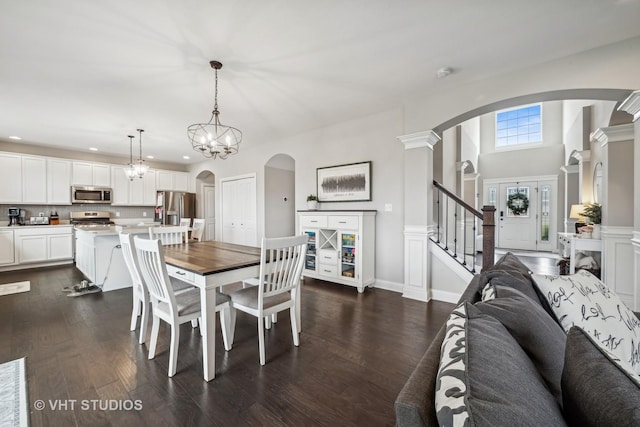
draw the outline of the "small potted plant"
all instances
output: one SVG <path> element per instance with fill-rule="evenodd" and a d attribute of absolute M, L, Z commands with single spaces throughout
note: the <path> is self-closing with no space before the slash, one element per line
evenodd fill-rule
<path fill-rule="evenodd" d="M 584 209 L 582 215 L 588 218 L 593 227 L 592 232 L 592 236 L 595 240 L 600 238 L 600 226 L 602 218 L 601 205 L 597 203 L 588 203 L 584 205 Z"/>
<path fill-rule="evenodd" d="M 318 206 L 318 203 L 317 196 L 313 194 L 311 194 L 307 196 L 307 205 L 309 210 L 316 210 Z"/>

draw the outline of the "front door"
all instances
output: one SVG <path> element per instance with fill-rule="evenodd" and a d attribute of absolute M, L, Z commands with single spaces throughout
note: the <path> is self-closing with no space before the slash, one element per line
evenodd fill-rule
<path fill-rule="evenodd" d="M 497 213 L 498 225 L 498 242 L 497 247 L 502 248 L 526 250 L 537 250 L 537 181 L 527 182 L 507 182 L 499 184 Z"/>

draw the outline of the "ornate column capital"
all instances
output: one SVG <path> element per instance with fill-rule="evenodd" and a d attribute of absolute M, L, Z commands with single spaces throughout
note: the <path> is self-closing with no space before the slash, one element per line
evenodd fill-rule
<path fill-rule="evenodd" d="M 432 149 L 439 142 L 441 138 L 432 130 L 427 130 L 429 131 L 424 131 L 400 136 L 396 137 L 405 145 L 405 150 L 416 148 L 425 147 Z"/>

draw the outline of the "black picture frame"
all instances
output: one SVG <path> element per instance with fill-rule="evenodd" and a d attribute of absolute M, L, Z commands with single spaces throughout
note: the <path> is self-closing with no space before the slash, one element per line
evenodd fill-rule
<path fill-rule="evenodd" d="M 340 202 L 371 201 L 371 171 L 372 161 L 366 161 L 364 162 L 354 163 L 325 167 L 317 168 L 316 178 L 317 196 L 319 202 Z"/>

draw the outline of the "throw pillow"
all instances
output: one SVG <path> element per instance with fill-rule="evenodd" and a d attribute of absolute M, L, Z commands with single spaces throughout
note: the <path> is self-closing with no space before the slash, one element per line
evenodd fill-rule
<path fill-rule="evenodd" d="M 446 324 L 446 333 L 441 349 L 441 358 L 436 381 L 435 405 L 439 424 L 445 426 L 482 425 L 506 425 L 533 426 L 548 425 L 559 426 L 566 425 L 558 403 L 548 389 L 530 359 L 502 324 L 490 316 L 484 314 L 468 302 L 464 302 L 453 310 Z"/>
<path fill-rule="evenodd" d="M 533 279 L 547 299 L 556 317 L 566 332 L 573 326 L 579 326 L 610 351 L 617 357 L 632 367 L 636 374 L 640 374 L 640 320 L 626 306 L 615 293 L 610 290 L 606 285 L 586 270 L 581 270 L 574 275 L 562 276 L 557 276 L 534 274 Z"/>
<path fill-rule="evenodd" d="M 497 298 L 474 304 L 483 313 L 491 316 L 501 322 L 526 353 L 531 360 L 558 402 L 562 403 L 561 392 L 561 378 L 564 361 L 566 338 L 564 331 L 552 317 L 537 303 L 518 290 L 507 287 L 497 286 L 493 288 Z"/>
<path fill-rule="evenodd" d="M 574 327 L 568 332 L 565 357 L 565 364 L 562 376 L 563 407 L 566 418 L 571 426 L 635 426 L 640 425 L 640 385 L 637 377 L 633 377 L 614 360 L 609 352 L 598 345 L 597 341 L 578 327 Z"/>

